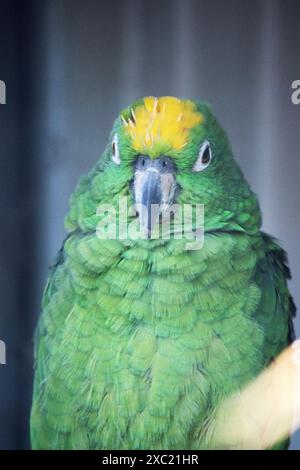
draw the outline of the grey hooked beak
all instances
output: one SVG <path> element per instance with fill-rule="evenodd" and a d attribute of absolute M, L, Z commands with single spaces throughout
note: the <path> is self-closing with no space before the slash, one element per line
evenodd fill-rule
<path fill-rule="evenodd" d="M 153 160 L 146 156 L 139 156 L 135 162 L 134 193 L 135 204 L 139 217 L 139 221 L 149 239 L 154 227 L 159 220 L 160 215 L 168 207 L 173 204 L 174 200 L 176 187 L 175 172 L 175 166 L 172 160 L 168 157 L 160 157 Z"/>

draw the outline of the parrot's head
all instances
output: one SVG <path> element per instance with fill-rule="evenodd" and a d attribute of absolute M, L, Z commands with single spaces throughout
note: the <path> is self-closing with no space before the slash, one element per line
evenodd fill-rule
<path fill-rule="evenodd" d="M 151 232 L 153 221 L 157 222 L 159 214 L 173 205 L 200 204 L 204 205 L 204 230 L 235 230 L 252 232 L 256 231 L 260 223 L 260 215 L 255 197 L 233 157 L 231 147 L 226 134 L 216 120 L 207 104 L 170 97 L 147 97 L 136 102 L 121 112 L 114 124 L 104 159 L 104 173 L 106 189 L 111 198 L 116 195 L 128 195 L 136 206 L 140 224 L 149 235 Z M 151 206 L 156 207 L 156 218 L 151 211 Z"/>

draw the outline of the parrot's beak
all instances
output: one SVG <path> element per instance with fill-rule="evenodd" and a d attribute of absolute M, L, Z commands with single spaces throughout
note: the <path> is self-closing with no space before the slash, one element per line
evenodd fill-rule
<path fill-rule="evenodd" d="M 158 222 L 161 214 L 174 203 L 176 189 L 175 166 L 172 160 L 168 157 L 162 157 L 152 160 L 148 157 L 144 156 L 139 156 L 136 161 L 135 166 L 135 172 L 133 190 L 136 210 L 139 216 L 139 222 L 148 238 L 150 238 L 154 227 Z"/>

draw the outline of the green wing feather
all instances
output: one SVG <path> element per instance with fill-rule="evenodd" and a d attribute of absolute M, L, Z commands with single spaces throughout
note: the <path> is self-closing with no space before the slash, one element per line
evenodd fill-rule
<path fill-rule="evenodd" d="M 262 263 L 259 264 L 256 277 L 257 284 L 261 286 L 262 298 L 260 307 L 257 312 L 257 318 L 265 325 L 266 337 L 265 349 L 270 362 L 274 358 L 289 344 L 294 340 L 295 336 L 293 322 L 296 312 L 296 308 L 291 295 L 288 289 L 287 280 L 291 277 L 287 262 L 287 257 L 286 253 L 280 246 L 276 240 L 268 235 L 263 233 L 263 238 L 265 242 L 266 255 Z M 273 449 L 287 449 L 289 445 L 289 440 L 277 444 Z"/>

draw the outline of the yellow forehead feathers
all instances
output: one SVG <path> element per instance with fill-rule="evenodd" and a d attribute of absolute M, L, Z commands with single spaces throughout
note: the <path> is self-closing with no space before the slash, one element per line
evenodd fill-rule
<path fill-rule="evenodd" d="M 155 156 L 163 152 L 172 150 L 177 151 L 181 150 L 187 143 L 190 130 L 198 124 L 202 123 L 204 119 L 202 114 L 198 112 L 195 104 L 191 101 L 178 99 L 174 97 L 163 97 L 159 98 L 151 97 L 145 97 L 142 104 L 131 110 L 131 118 L 127 120 L 121 115 L 125 130 L 130 136 L 132 140 L 132 146 L 138 152 Z"/>

